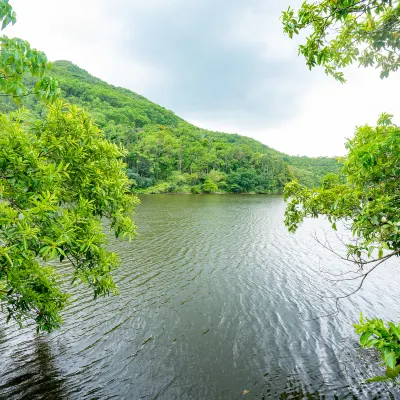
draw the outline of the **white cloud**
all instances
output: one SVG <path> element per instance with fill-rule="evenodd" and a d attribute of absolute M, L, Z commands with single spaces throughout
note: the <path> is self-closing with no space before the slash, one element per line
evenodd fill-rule
<path fill-rule="evenodd" d="M 343 85 L 329 77 L 321 78 L 320 83 L 309 91 L 304 93 L 300 107 L 295 117 L 277 121 L 273 124 L 266 124 L 262 129 L 249 123 L 251 116 L 237 114 L 231 119 L 226 119 L 226 113 L 220 118 L 215 115 L 205 115 L 204 120 L 200 115 L 196 114 L 189 118 L 191 122 L 205 128 L 228 132 L 233 132 L 253 137 L 262 142 L 278 150 L 293 155 L 326 156 L 337 156 L 346 154 L 344 144 L 347 138 L 352 137 L 357 126 L 368 124 L 374 126 L 380 114 L 384 112 L 394 114 L 396 123 L 400 118 L 400 110 L 398 106 L 397 94 L 400 90 L 400 74 L 393 74 L 389 79 L 381 80 L 377 71 L 353 68 L 346 71 L 348 83 Z"/>
<path fill-rule="evenodd" d="M 348 83 L 343 85 L 327 77 L 316 87 L 304 96 L 300 111 L 297 117 L 265 131 L 265 138 L 260 140 L 269 143 L 277 148 L 290 154 L 304 154 L 313 156 L 324 155 L 343 155 L 345 151 L 344 144 L 346 139 L 353 136 L 356 126 L 367 124 L 374 125 L 382 111 L 397 115 L 400 113 L 397 100 L 397 94 L 400 89 L 400 74 L 394 74 L 388 79 L 383 81 L 379 78 L 378 70 L 352 69 L 346 72 Z"/>
<path fill-rule="evenodd" d="M 16 36 L 29 41 L 31 45 L 45 52 L 50 60 L 68 60 L 87 70 L 92 74 L 114 85 L 128 87 L 139 93 L 150 92 L 152 88 L 160 87 L 167 79 L 166 72 L 155 66 L 136 62 L 130 53 L 124 51 L 125 38 L 124 26 L 117 19 L 113 20 L 109 14 L 109 2 L 103 0 L 67 1 L 42 0 L 38 1 L 24 0 L 16 0 L 13 5 L 17 13 L 17 24 L 4 32 L 9 36 Z M 158 2 L 153 1 L 153 6 L 159 6 Z M 146 8 L 150 7 L 148 2 Z"/>
<path fill-rule="evenodd" d="M 271 7 L 270 4 L 265 3 L 255 7 L 250 5 L 244 6 L 244 8 L 236 11 L 232 16 L 231 25 L 228 29 L 226 39 L 227 45 L 233 45 L 252 46 L 266 59 L 272 58 L 281 59 L 291 58 L 296 51 L 296 44 L 283 35 L 283 31 L 280 19 L 281 11 L 280 7 Z"/>
<path fill-rule="evenodd" d="M 18 36 L 28 40 L 34 46 L 46 52 L 51 60 L 68 59 L 109 83 L 129 88 L 154 100 L 165 99 L 162 105 L 201 127 L 251 136 L 272 147 L 290 154 L 325 155 L 343 154 L 345 138 L 352 135 L 356 125 L 375 122 L 379 114 L 384 111 L 400 114 L 396 106 L 400 85 L 400 75 L 395 73 L 386 81 L 379 80 L 378 71 L 352 69 L 347 72 L 348 84 L 341 85 L 318 69 L 306 74 L 303 60 L 297 58 L 296 42 L 291 41 L 283 35 L 279 19 L 280 10 L 299 0 L 280 2 L 264 0 L 250 0 L 246 2 L 227 0 L 223 8 L 224 15 L 217 15 L 210 23 L 210 28 L 206 24 L 215 13 L 214 3 L 207 0 L 193 0 L 193 4 L 183 0 L 80 0 L 61 1 L 47 0 L 13 0 L 12 4 L 18 15 L 18 24 L 4 32 L 9 36 Z M 180 27 L 164 40 L 163 34 L 172 33 L 163 29 L 173 29 L 178 20 Z M 213 41 L 195 40 L 208 31 Z M 159 57 L 160 43 L 162 47 L 171 46 Z M 186 46 L 199 46 L 188 54 Z M 189 69 L 194 69 L 182 79 L 181 73 Z M 197 22 L 198 11 L 202 12 L 202 19 Z M 151 55 L 139 53 L 148 48 Z M 215 7 L 222 7 L 221 0 Z M 177 13 L 182 8 L 184 15 Z"/>

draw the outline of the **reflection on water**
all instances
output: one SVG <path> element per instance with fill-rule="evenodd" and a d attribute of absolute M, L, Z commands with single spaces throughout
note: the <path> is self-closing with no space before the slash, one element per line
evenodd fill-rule
<path fill-rule="evenodd" d="M 3 398 L 40 399 L 48 399 L 57 400 L 66 398 L 66 393 L 62 390 L 65 383 L 65 378 L 61 376 L 53 361 L 54 357 L 46 339 L 34 335 L 29 342 L 29 346 L 31 346 L 29 357 L 24 357 L 24 354 L 19 352 L 19 348 L 15 348 L 12 356 L 13 360 L 8 370 L 5 370 L 1 377 L 0 392 L 6 396 Z"/>
<path fill-rule="evenodd" d="M 389 384 L 362 385 L 362 380 L 381 371 L 375 353 L 360 349 L 351 324 L 357 321 L 359 312 L 400 320 L 397 300 L 400 293 L 400 280 L 394 263 L 383 268 L 366 282 L 364 290 L 342 302 L 341 311 L 335 318 L 312 319 L 334 310 L 334 301 L 327 298 L 350 288 L 330 285 L 319 269 L 337 270 L 343 267 L 338 260 L 314 243 L 309 234 L 326 226 L 323 221 L 308 221 L 297 235 L 289 235 L 282 224 L 284 205 L 280 196 L 169 196 L 144 196 L 135 218 L 141 232 L 133 243 L 112 242 L 124 262 L 116 276 L 121 292 L 120 297 L 101 299 L 92 303 L 90 294 L 80 288 L 74 290 L 75 303 L 64 313 L 64 329 L 49 336 L 35 336 L 33 327 L 20 330 L 14 325 L 0 325 L 0 397 L 10 399 L 28 398 L 75 399 L 320 399 L 351 399 L 396 398 L 400 392 Z"/>

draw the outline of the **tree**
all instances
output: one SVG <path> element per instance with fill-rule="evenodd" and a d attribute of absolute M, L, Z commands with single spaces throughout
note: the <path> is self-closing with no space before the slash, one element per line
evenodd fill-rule
<path fill-rule="evenodd" d="M 389 115 L 383 113 L 376 127 L 365 126 L 358 128 L 353 139 L 348 140 L 346 146 L 348 150 L 341 176 L 332 174 L 326 176 L 320 188 L 314 189 L 309 189 L 295 181 L 285 185 L 285 198 L 288 202 L 285 214 L 285 223 L 290 232 L 294 232 L 306 217 L 326 216 L 335 230 L 338 221 L 346 221 L 351 228 L 351 233 L 359 239 L 346 245 L 347 251 L 346 258 L 355 262 L 361 266 L 366 266 L 374 261 L 382 262 L 400 253 L 400 128 L 392 123 Z M 364 280 L 368 272 L 360 272 Z"/>
<path fill-rule="evenodd" d="M 213 180 L 209 179 L 206 179 L 202 186 L 202 188 L 203 192 L 207 193 L 211 193 L 216 192 L 218 191 L 218 187 Z"/>
<path fill-rule="evenodd" d="M 314 2 L 305 1 L 297 13 L 290 6 L 282 16 L 284 30 L 291 38 L 304 30 L 312 32 L 307 36 L 305 44 L 299 46 L 299 52 L 306 58 L 306 63 L 310 69 L 318 65 L 325 67 L 325 72 L 342 82 L 345 81 L 342 69 L 356 61 L 363 67 L 374 66 L 381 69 L 381 78 L 388 77 L 389 73 L 398 70 L 400 66 L 400 55 L 398 51 L 400 46 L 400 1 L 396 0 L 323 0 Z"/>
<path fill-rule="evenodd" d="M 127 194 L 129 183 L 121 158 L 125 155 L 125 151 L 105 139 L 86 111 L 57 101 L 53 106 L 48 107 L 46 119 L 37 119 L 22 109 L 8 115 L 0 114 L 0 302 L 7 315 L 7 320 L 14 319 L 20 324 L 26 319 L 34 319 L 38 330 L 49 331 L 59 327 L 61 322 L 60 312 L 68 302 L 68 295 L 61 284 L 61 278 L 57 271 L 57 263 L 66 260 L 74 267 L 68 277 L 73 282 L 82 282 L 92 289 L 95 297 L 117 292 L 116 286 L 110 274 L 118 265 L 117 255 L 106 250 L 107 238 L 102 229 L 103 221 L 109 221 L 110 228 L 117 237 L 133 238 L 135 227 L 131 217 L 136 198 Z M 45 74 L 51 68 L 44 54 L 30 48 L 29 44 L 19 39 L 9 39 L 5 37 L 1 39 L 0 60 L 0 90 L 18 102 L 31 92 L 46 102 L 53 102 L 58 92 L 56 82 Z M 3 28 L 15 20 L 15 15 L 7 0 L 0 0 L 0 18 L 3 22 Z M 32 90 L 24 84 L 25 76 L 33 76 L 36 81 Z"/>
<path fill-rule="evenodd" d="M 0 91 L 5 95 L 12 96 L 17 103 L 20 103 L 22 97 L 33 94 L 43 101 L 54 101 L 59 92 L 57 82 L 46 74 L 52 68 L 45 54 L 35 49 L 32 49 L 29 43 L 18 38 L 11 39 L 4 35 L 0 39 Z M 0 22 L 2 22 L 1 30 L 5 28 L 11 23 L 15 25 L 16 19 L 16 15 L 8 1 L 9 0 L 0 0 Z M 28 89 L 24 83 L 24 78 L 26 74 L 30 74 L 35 80 L 33 89 Z"/>
<path fill-rule="evenodd" d="M 358 287 L 349 296 L 361 288 L 364 281 L 370 273 L 390 258 L 400 256 L 400 128 L 392 123 L 390 114 L 382 114 L 376 127 L 366 125 L 358 128 L 353 139 L 349 140 L 346 145 L 348 151 L 341 174 L 327 174 L 319 189 L 309 189 L 295 181 L 286 185 L 284 195 L 288 203 L 285 214 L 285 223 L 290 232 L 294 232 L 306 217 L 326 216 L 336 231 L 337 221 L 343 221 L 350 229 L 354 239 L 346 243 L 346 253 L 342 258 L 357 265 L 357 270 L 351 277 L 342 279 L 359 281 Z M 306 58 L 307 65 L 311 68 L 317 65 L 324 65 L 326 72 L 340 81 L 344 81 L 343 72 L 337 70 L 357 61 L 364 66 L 376 66 L 381 68 L 381 78 L 387 77 L 389 72 L 398 70 L 400 60 L 398 52 L 400 45 L 399 31 L 400 27 L 400 1 L 382 0 L 325 0 L 317 2 L 304 2 L 297 14 L 291 9 L 283 13 L 284 30 L 291 37 L 304 29 L 312 29 L 304 44 L 298 49 Z M 387 328 L 380 319 L 364 320 L 362 316 L 360 324 L 356 325 L 356 332 L 361 335 L 360 341 L 363 346 L 379 348 L 386 367 L 386 375 L 371 380 L 397 379 L 400 372 L 400 327 L 390 322 Z M 328 250 L 335 252 L 329 243 L 323 243 Z"/>
<path fill-rule="evenodd" d="M 72 265 L 71 281 L 82 282 L 93 289 L 95 297 L 117 292 L 110 273 L 118 264 L 117 256 L 106 250 L 107 238 L 102 229 L 103 220 L 109 220 L 111 228 L 117 236 L 133 238 L 135 227 L 130 217 L 136 199 L 127 194 L 129 181 L 124 172 L 121 157 L 125 154 L 123 150 L 105 140 L 86 112 L 58 101 L 55 105 L 50 107 L 45 121 L 30 120 L 28 115 L 22 111 L 0 117 L 0 278 L 0 299 L 6 306 L 8 317 L 21 322 L 25 318 L 32 318 L 36 321 L 38 329 L 48 331 L 60 326 L 61 319 L 59 313 L 67 304 L 68 296 L 62 289 L 56 266 L 57 261 L 68 260 Z"/>
<path fill-rule="evenodd" d="M 284 164 L 296 167 L 296 175 L 301 183 L 307 183 L 310 173 L 314 178 L 309 186 L 315 186 L 326 173 L 335 171 L 340 164 L 333 158 L 323 158 L 291 157 L 282 154 L 250 138 L 200 129 L 178 118 L 170 111 L 163 109 L 139 95 L 126 89 L 114 87 L 90 75 L 86 71 L 67 61 L 57 61 L 52 64 L 51 74 L 58 81 L 62 98 L 88 110 L 104 133 L 107 139 L 116 144 L 121 144 L 128 149 L 129 153 L 125 160 L 129 169 L 129 176 L 136 182 L 131 189 L 136 192 L 162 191 L 189 192 L 192 185 L 197 185 L 209 177 L 217 183 L 220 191 L 230 191 L 227 178 L 234 173 L 242 166 L 242 170 L 256 171 L 257 181 L 250 190 L 262 193 L 283 193 L 283 183 L 290 179 L 292 173 Z M 27 96 L 22 99 L 23 105 L 32 110 L 34 115 L 41 117 L 45 115 L 44 105 L 32 96 Z M 0 97 L 0 110 L 7 112 L 15 110 L 16 106 L 9 97 Z M 170 180 L 176 171 L 198 177 L 176 184 Z M 226 173 L 224 180 L 220 182 L 207 174 Z M 240 185 L 234 185 L 232 191 L 245 191 Z M 159 120 L 163 120 L 169 125 L 160 125 Z M 144 123 L 137 124 L 141 117 Z"/>
<path fill-rule="evenodd" d="M 236 191 L 236 188 L 243 192 L 250 192 L 255 190 L 258 184 L 259 180 L 259 176 L 256 170 L 250 169 L 239 168 L 237 171 L 233 172 L 228 176 L 227 183 L 231 186 L 233 191 Z"/>

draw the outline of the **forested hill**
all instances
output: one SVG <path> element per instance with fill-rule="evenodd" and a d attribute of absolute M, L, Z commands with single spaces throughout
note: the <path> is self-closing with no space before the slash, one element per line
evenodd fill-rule
<path fill-rule="evenodd" d="M 279 152 L 253 139 L 235 134 L 220 133 L 198 128 L 186 122 L 170 111 L 129 90 L 109 85 L 68 61 L 58 61 L 53 64 L 52 75 L 58 80 L 62 93 L 62 97 L 70 102 L 86 108 L 91 112 L 99 126 L 110 140 L 124 145 L 130 151 L 126 161 L 128 168 L 128 174 L 133 181 L 132 191 L 152 193 L 173 192 L 238 192 L 281 193 L 285 184 L 295 177 L 302 183 L 310 187 L 318 185 L 322 177 L 329 172 L 338 172 L 340 165 L 335 159 L 326 157 L 314 158 L 289 156 Z M 40 114 L 40 105 L 32 98 L 26 98 L 25 105 Z M 8 111 L 16 107 L 9 99 L 2 98 L 0 105 L 2 111 Z"/>

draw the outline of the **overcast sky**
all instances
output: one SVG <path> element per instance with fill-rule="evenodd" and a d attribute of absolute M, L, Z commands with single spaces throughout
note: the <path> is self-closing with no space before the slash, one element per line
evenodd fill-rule
<path fill-rule="evenodd" d="M 344 154 L 344 139 L 353 135 L 355 126 L 367 123 L 373 124 L 381 112 L 398 113 L 397 95 L 400 91 L 400 77 L 397 73 L 382 82 L 377 70 L 352 69 L 347 72 L 348 83 L 343 85 L 326 76 L 320 68 L 309 72 L 303 60 L 297 56 L 296 43 L 284 36 L 279 18 L 282 9 L 300 4 L 298 0 L 73 0 L 66 1 L 47 0 L 12 0 L 11 3 L 17 13 L 18 24 L 5 30 L 5 35 L 21 37 L 45 52 L 52 61 L 63 59 L 71 61 L 96 76 L 112 84 L 128 88 L 171 110 L 184 119 L 203 128 L 251 136 L 276 149 L 290 154 L 315 156 Z"/>

